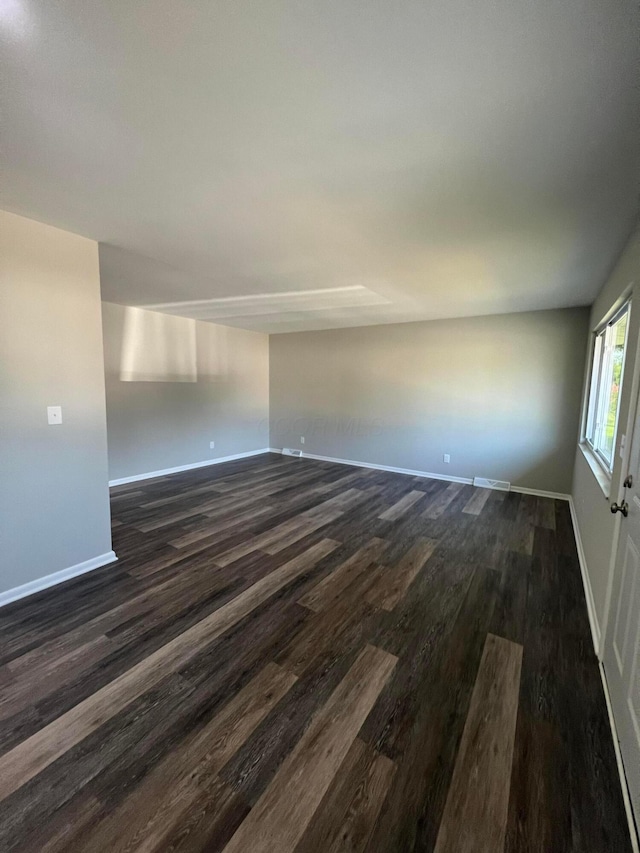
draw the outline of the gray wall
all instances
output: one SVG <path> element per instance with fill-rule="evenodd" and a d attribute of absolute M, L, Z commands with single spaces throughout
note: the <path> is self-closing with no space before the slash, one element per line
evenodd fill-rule
<path fill-rule="evenodd" d="M 270 337 L 270 446 L 301 447 L 300 436 L 305 435 L 304 449 L 309 453 L 462 477 L 481 476 L 507 480 L 518 486 L 567 493 L 571 487 L 587 337 L 588 309 L 567 309 L 453 320 L 276 335 Z M 451 454 L 451 464 L 443 464 L 444 453 Z"/>
<path fill-rule="evenodd" d="M 598 630 L 603 630 L 608 606 L 608 592 L 611 575 L 610 566 L 613 550 L 617 544 L 616 535 L 621 516 L 611 514 L 608 499 L 617 500 L 621 492 L 621 482 L 624 476 L 619 452 L 621 437 L 626 431 L 632 399 L 632 378 L 640 334 L 640 309 L 638 288 L 640 284 L 640 230 L 633 235 L 619 261 L 592 307 L 589 326 L 593 331 L 629 296 L 633 297 L 620 402 L 619 424 L 613 474 L 609 486 L 601 486 L 579 444 L 577 449 L 572 494 L 590 582 Z"/>
<path fill-rule="evenodd" d="M 0 593 L 111 551 L 104 384 L 97 243 L 43 224 L 0 211 L 0 544 Z M 54 426 L 47 425 L 47 405 L 62 405 L 64 423 Z"/>
<path fill-rule="evenodd" d="M 127 308 L 103 302 L 103 318 L 109 451 L 109 476 L 113 480 L 227 456 L 268 447 L 269 377 L 269 348 L 267 335 L 183 319 L 177 323 L 195 324 L 197 381 L 122 381 L 122 370 L 127 350 Z M 144 310 L 148 322 L 159 320 L 161 328 L 168 328 L 177 318 L 166 318 Z M 215 447 L 212 451 L 208 445 L 213 439 Z"/>

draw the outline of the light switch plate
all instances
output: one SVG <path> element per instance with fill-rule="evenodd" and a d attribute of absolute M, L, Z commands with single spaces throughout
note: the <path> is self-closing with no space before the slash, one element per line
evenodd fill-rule
<path fill-rule="evenodd" d="M 62 411 L 61 406 L 48 406 L 47 409 L 48 424 L 53 425 L 62 423 Z"/>

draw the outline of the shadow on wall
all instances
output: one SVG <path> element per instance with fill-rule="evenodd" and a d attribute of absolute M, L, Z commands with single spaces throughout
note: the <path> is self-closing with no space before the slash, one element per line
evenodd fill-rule
<path fill-rule="evenodd" d="M 206 340 L 199 340 L 195 320 L 149 311 L 134 307 L 126 307 L 124 317 L 120 361 L 120 380 L 124 382 L 178 382 L 195 383 L 199 381 L 218 381 L 227 377 L 228 371 L 228 344 L 226 327 L 212 326 Z"/>

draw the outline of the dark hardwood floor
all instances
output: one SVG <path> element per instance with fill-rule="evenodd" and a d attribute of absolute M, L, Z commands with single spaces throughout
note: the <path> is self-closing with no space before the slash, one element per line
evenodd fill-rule
<path fill-rule="evenodd" d="M 0 610 L 0 849 L 32 851 L 227 851 L 233 853 L 336 851 L 468 853 L 530 851 L 614 853 L 630 849 L 606 708 L 590 632 L 567 503 L 271 454 L 113 489 L 112 500 L 114 544 L 120 562 Z"/>

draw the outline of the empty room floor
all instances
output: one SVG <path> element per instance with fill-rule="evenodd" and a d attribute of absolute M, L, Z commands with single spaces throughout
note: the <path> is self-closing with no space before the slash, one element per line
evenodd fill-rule
<path fill-rule="evenodd" d="M 269 454 L 113 489 L 112 498 L 114 545 L 120 562 L 0 610 L 0 849 L 32 851 L 323 851 L 573 851 L 601 853 L 630 849 L 607 711 L 592 642 L 567 502 Z"/>

